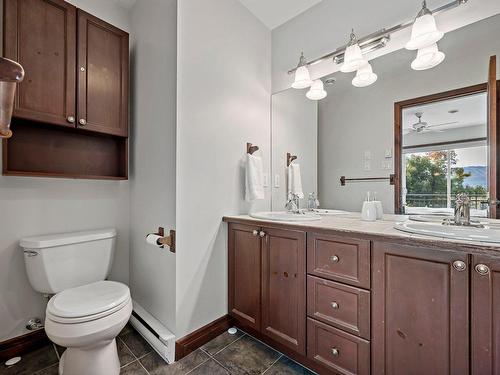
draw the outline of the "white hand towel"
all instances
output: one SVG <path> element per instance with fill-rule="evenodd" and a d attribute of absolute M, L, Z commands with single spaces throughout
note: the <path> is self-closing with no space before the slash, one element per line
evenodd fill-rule
<path fill-rule="evenodd" d="M 264 199 L 263 174 L 263 165 L 262 158 L 258 156 L 247 154 L 246 167 L 246 176 L 245 199 L 248 201 L 259 200 Z"/>
<path fill-rule="evenodd" d="M 288 168 L 288 192 L 291 193 L 298 195 L 299 198 L 304 198 L 304 194 L 302 188 L 300 168 L 300 165 L 296 163 L 292 163 Z"/>

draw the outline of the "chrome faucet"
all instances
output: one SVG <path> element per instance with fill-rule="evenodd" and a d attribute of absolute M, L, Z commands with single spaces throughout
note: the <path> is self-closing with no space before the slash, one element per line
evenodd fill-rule
<path fill-rule="evenodd" d="M 300 203 L 300 199 L 298 195 L 291 192 L 290 191 L 288 198 L 288 199 L 285 205 L 286 210 L 291 213 L 298 214 L 300 213 L 300 206 L 299 208 Z"/>
<path fill-rule="evenodd" d="M 470 216 L 470 199 L 466 193 L 461 193 L 456 196 L 454 216 L 454 225 L 469 226 L 471 225 Z"/>

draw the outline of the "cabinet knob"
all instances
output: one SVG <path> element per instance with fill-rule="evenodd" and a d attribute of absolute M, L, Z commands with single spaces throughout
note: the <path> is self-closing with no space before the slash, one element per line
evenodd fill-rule
<path fill-rule="evenodd" d="M 260 237 L 262 238 L 266 236 L 266 233 L 264 231 L 260 231 L 259 234 Z"/>
<path fill-rule="evenodd" d="M 483 264 L 477 264 L 475 267 L 476 272 L 480 275 L 483 276 L 488 275 L 490 271 L 489 267 L 487 265 Z"/>
<path fill-rule="evenodd" d="M 260 233 L 259 232 L 258 230 L 253 230 L 252 234 L 254 235 L 252 236 L 256 236 Z"/>
<path fill-rule="evenodd" d="M 83 66 L 81 66 L 80 69 L 81 72 L 85 72 L 86 70 L 87 69 Z"/>
<path fill-rule="evenodd" d="M 453 267 L 458 271 L 462 271 L 466 270 L 467 266 L 465 262 L 458 260 L 453 262 Z"/>
<path fill-rule="evenodd" d="M 334 255 L 330 257 L 330 261 L 334 263 L 338 263 L 340 259 L 337 255 Z"/>
<path fill-rule="evenodd" d="M 334 347 L 333 349 L 332 347 L 332 355 L 336 357 L 337 357 L 341 354 L 340 353 L 339 349 L 338 349 Z"/>
<path fill-rule="evenodd" d="M 67 122 L 70 123 L 74 123 L 75 121 L 75 117 L 73 116 L 68 116 L 67 118 Z"/>
<path fill-rule="evenodd" d="M 79 121 L 79 123 L 81 126 L 85 126 L 87 123 L 85 119 L 81 118 Z"/>
<path fill-rule="evenodd" d="M 335 309 L 339 309 L 340 306 L 339 305 L 337 302 L 332 302 L 331 305 L 332 308 Z"/>

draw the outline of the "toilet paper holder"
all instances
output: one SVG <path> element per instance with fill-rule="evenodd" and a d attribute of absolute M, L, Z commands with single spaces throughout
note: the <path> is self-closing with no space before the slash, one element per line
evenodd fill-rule
<path fill-rule="evenodd" d="M 175 230 L 170 230 L 170 232 L 169 236 L 165 236 L 165 231 L 163 227 L 159 227 L 157 233 L 149 233 L 155 235 L 160 236 L 160 238 L 156 241 L 158 246 L 160 246 L 160 248 L 165 248 L 165 246 L 168 246 L 171 252 L 174 253 L 176 252 L 176 234 Z"/>

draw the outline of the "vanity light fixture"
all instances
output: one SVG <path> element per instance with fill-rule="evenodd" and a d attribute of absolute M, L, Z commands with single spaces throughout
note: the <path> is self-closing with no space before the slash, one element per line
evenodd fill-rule
<path fill-rule="evenodd" d="M 311 86 L 309 91 L 306 93 L 306 97 L 311 100 L 320 100 L 326 97 L 328 93 L 324 90 L 324 86 L 323 83 L 321 79 L 318 79 L 313 82 Z"/>
<path fill-rule="evenodd" d="M 438 30 L 437 28 L 435 19 L 431 11 L 427 8 L 425 0 L 422 3 L 422 8 L 417 15 L 413 23 L 410 41 L 405 46 L 406 49 L 411 50 L 421 49 L 434 44 L 444 36 L 443 32 Z"/>
<path fill-rule="evenodd" d="M 307 67 L 307 62 L 302 51 L 295 73 L 295 79 L 292 85 L 292 88 L 297 89 L 303 89 L 311 86 L 313 82 L 310 77 L 309 71 Z"/>
<path fill-rule="evenodd" d="M 353 78 L 352 82 L 353 86 L 358 87 L 366 87 L 372 84 L 376 81 L 378 77 L 377 74 L 373 73 L 372 67 L 368 62 L 366 65 L 361 68 L 357 70 L 356 76 Z"/>
<path fill-rule="evenodd" d="M 439 48 L 436 43 L 432 44 L 432 45 L 422 48 L 418 50 L 416 59 L 411 63 L 411 68 L 418 71 L 423 70 L 430 69 L 440 64 L 445 58 L 445 54 L 437 49 Z"/>
<path fill-rule="evenodd" d="M 340 70 L 345 73 L 353 72 L 359 69 L 368 64 L 368 62 L 363 56 L 361 49 L 359 45 L 355 34 L 353 29 L 350 35 L 350 40 L 345 51 L 344 58 L 344 62 Z"/>

